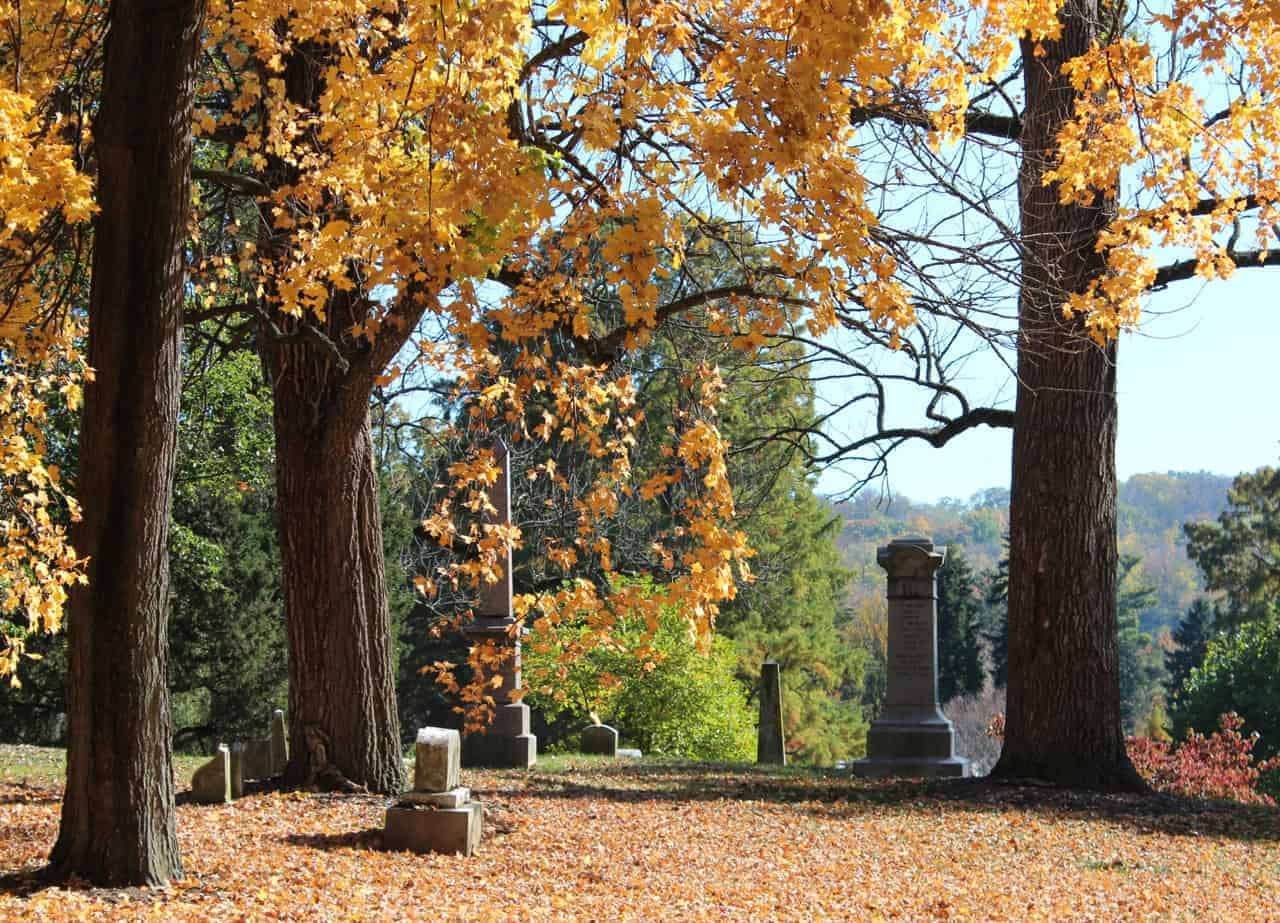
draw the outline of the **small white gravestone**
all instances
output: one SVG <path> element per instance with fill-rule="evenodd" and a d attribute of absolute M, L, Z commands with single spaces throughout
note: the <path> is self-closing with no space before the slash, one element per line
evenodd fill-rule
<path fill-rule="evenodd" d="M 460 780 L 461 737 L 458 730 L 428 727 L 419 729 L 415 749 L 414 790 L 422 792 L 442 792 L 457 788 Z"/>
<path fill-rule="evenodd" d="M 472 801 L 470 789 L 460 785 L 461 736 L 457 730 L 427 727 L 419 729 L 415 746 L 414 790 L 405 794 L 398 803 L 387 810 L 383 840 L 388 849 L 453 854 L 470 856 L 480 840 L 483 808 L 479 802 Z"/>

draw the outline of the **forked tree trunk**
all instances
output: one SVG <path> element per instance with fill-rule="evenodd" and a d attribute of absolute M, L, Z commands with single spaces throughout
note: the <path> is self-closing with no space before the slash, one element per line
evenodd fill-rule
<path fill-rule="evenodd" d="M 1060 128 L 1073 112 L 1074 91 L 1059 69 L 1064 62 L 1085 51 L 1098 34 L 1096 0 L 1070 0 L 1062 10 L 1063 34 L 1037 54 L 1033 43 L 1023 42 L 1026 97 L 1020 179 L 1023 258 L 1010 520 L 1008 713 L 1004 748 L 993 775 L 1007 777 L 1033 777 L 1061 784 L 1108 788 L 1140 788 L 1142 784 L 1126 754 L 1121 725 L 1119 671 L 1116 631 L 1116 349 L 1096 347 L 1086 336 L 1079 318 L 1068 320 L 1060 313 L 1069 293 L 1083 291 L 1105 268 L 1095 244 L 1113 213 L 1109 202 L 1086 206 L 1060 204 L 1057 188 L 1041 182 Z"/>
<path fill-rule="evenodd" d="M 195 67 L 204 0 L 177 0 L 166 5 L 118 0 L 111 4 L 101 105 L 95 127 L 100 212 L 96 223 L 88 358 L 97 378 L 87 389 L 80 436 L 79 492 L 84 517 L 73 535 L 78 553 L 89 556 L 89 586 L 72 592 L 69 622 L 68 741 L 67 779 L 59 836 L 49 861 L 52 876 L 81 878 L 100 885 L 160 884 L 181 875 L 175 820 L 167 666 L 168 534 L 175 463 L 180 379 L 180 335 L 184 279 Z"/>
<path fill-rule="evenodd" d="M 262 349 L 273 384 L 277 471 L 277 508 L 288 646 L 290 726 L 290 759 L 287 775 L 292 783 L 342 787 L 344 780 L 384 793 L 401 792 L 404 783 L 378 486 L 365 393 L 345 394 L 343 376 L 321 349 L 304 342 L 273 343 L 267 338 Z"/>

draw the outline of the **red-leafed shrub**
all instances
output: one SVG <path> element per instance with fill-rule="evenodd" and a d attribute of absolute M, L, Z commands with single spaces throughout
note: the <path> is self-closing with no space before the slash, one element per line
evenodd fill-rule
<path fill-rule="evenodd" d="M 1244 720 L 1233 711 L 1219 718 L 1220 729 L 1207 737 L 1192 730 L 1175 749 L 1171 743 L 1144 738 L 1127 738 L 1127 748 L 1131 759 L 1141 775 L 1158 791 L 1193 797 L 1227 799 L 1249 804 L 1275 805 L 1274 798 L 1257 790 L 1261 773 L 1280 767 L 1280 758 L 1274 758 L 1254 764 L 1252 752 L 1258 740 L 1258 734 L 1243 735 L 1240 731 Z"/>
<path fill-rule="evenodd" d="M 1252 752 L 1260 736 L 1256 733 L 1245 736 L 1240 731 L 1244 722 L 1234 711 L 1220 716 L 1218 730 L 1207 737 L 1192 730 L 1181 743 L 1141 737 L 1126 738 L 1127 751 L 1137 771 L 1157 791 L 1189 797 L 1231 800 L 1247 804 L 1276 805 L 1272 797 L 1257 790 L 1261 774 L 1280 767 L 1280 756 L 1254 764 Z M 988 722 L 987 734 L 995 738 L 1004 739 L 1005 715 L 997 712 Z"/>

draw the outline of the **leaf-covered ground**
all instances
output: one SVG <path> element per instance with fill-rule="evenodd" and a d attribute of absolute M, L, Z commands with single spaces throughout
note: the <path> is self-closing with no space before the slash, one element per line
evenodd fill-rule
<path fill-rule="evenodd" d="M 547 762 L 529 773 L 466 771 L 465 778 L 486 804 L 484 842 L 473 858 L 384 852 L 379 839 L 386 798 L 285 793 L 253 795 L 228 806 L 179 805 L 179 829 L 187 877 L 170 888 L 113 890 L 41 886 L 34 876 L 56 834 L 60 790 L 47 771 L 14 769 L 13 748 L 0 748 L 0 919 L 300 920 L 951 919 L 1138 920 L 1143 919 L 1280 920 L 1280 811 L 1150 798 L 1059 793 L 1041 788 L 964 783 L 871 783 L 818 773 L 568 759 Z"/>

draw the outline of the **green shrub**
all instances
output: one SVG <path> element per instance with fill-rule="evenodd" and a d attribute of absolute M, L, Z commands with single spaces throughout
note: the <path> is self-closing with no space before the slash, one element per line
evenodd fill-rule
<path fill-rule="evenodd" d="M 1280 620 L 1274 618 L 1248 623 L 1232 631 L 1221 633 L 1209 641 L 1203 664 L 1191 672 L 1173 715 L 1176 737 L 1181 737 L 1187 729 L 1209 730 L 1216 726 L 1219 715 L 1233 710 L 1243 717 L 1247 728 L 1258 731 L 1261 736 L 1260 750 L 1268 755 L 1275 753 L 1280 746 Z"/>
<path fill-rule="evenodd" d="M 561 624 L 550 633 L 536 632 L 525 649 L 524 670 L 529 702 L 561 729 L 575 730 L 590 721 L 592 711 L 619 730 L 623 743 L 637 746 L 647 754 L 711 761 L 746 761 L 755 757 L 755 728 L 745 689 L 734 677 L 736 659 L 732 642 L 717 636 L 706 654 L 699 651 L 684 619 L 672 608 L 663 610 L 655 636 L 647 639 L 643 619 L 622 615 L 615 629 L 616 645 L 580 651 L 583 623 Z"/>
<path fill-rule="evenodd" d="M 1218 634 L 1208 644 L 1203 664 L 1191 672 L 1172 713 L 1175 737 L 1181 738 L 1191 729 L 1207 731 L 1217 726 L 1218 716 L 1230 712 L 1239 713 L 1246 729 L 1259 734 L 1257 751 L 1261 757 L 1280 755 L 1280 617 L 1274 610 L 1270 618 L 1246 623 L 1235 629 Z M 1275 792 L 1277 779 L 1265 778 L 1264 789 Z"/>

